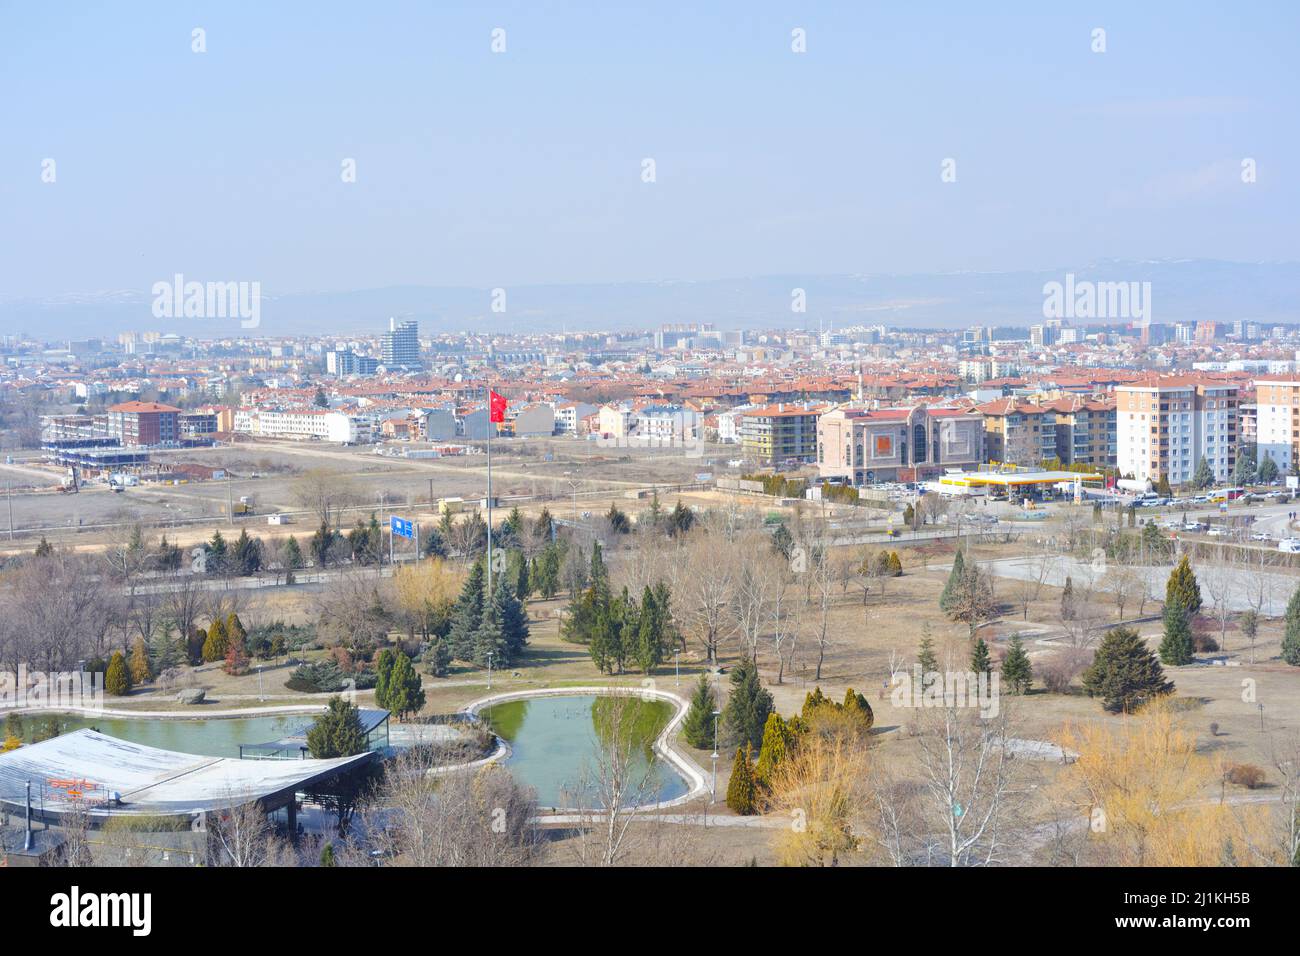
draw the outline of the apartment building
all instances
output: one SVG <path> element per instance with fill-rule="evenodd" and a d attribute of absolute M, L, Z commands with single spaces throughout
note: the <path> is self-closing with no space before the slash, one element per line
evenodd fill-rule
<path fill-rule="evenodd" d="M 1008 397 L 977 406 L 976 410 L 983 416 L 985 453 L 987 460 L 1038 468 L 1043 461 L 1056 458 L 1058 444 L 1055 406 L 1037 401 Z"/>
<path fill-rule="evenodd" d="M 984 417 L 974 409 L 917 406 L 910 408 L 867 409 L 841 407 L 821 415 L 818 421 L 817 463 L 822 478 L 844 481 L 857 486 L 878 481 L 914 480 L 952 468 L 973 468 L 984 461 Z"/>
<path fill-rule="evenodd" d="M 117 438 L 122 446 L 147 446 L 175 443 L 180 437 L 178 417 L 181 413 L 181 409 L 155 402 L 130 401 L 110 407 L 107 411 L 107 429 L 109 437 Z"/>
<path fill-rule="evenodd" d="M 265 411 L 254 409 L 238 409 L 234 417 L 234 430 L 238 433 L 248 434 L 257 437 L 303 440 L 322 440 L 346 444 L 370 443 L 373 439 L 372 421 L 368 418 L 338 411 L 312 410 Z"/>
<path fill-rule="evenodd" d="M 1066 396 L 1051 402 L 1055 417 L 1056 443 L 1056 458 L 1064 465 L 1080 464 L 1098 468 L 1113 467 L 1117 464 L 1117 406 L 1115 396 L 1101 397 Z"/>
<path fill-rule="evenodd" d="M 1156 482 L 1163 476 L 1174 486 L 1190 482 L 1202 457 L 1206 459 L 1216 482 L 1229 482 L 1234 468 L 1238 441 L 1238 386 L 1185 376 L 1170 376 L 1117 387 L 1117 467 L 1121 473 Z"/>
<path fill-rule="evenodd" d="M 1262 378 L 1256 380 L 1255 420 L 1254 425 L 1258 462 L 1266 456 L 1272 458 L 1282 473 L 1289 474 L 1300 461 L 1300 377 L 1291 376 L 1282 378 Z"/>
<path fill-rule="evenodd" d="M 763 465 L 771 465 L 787 461 L 812 462 L 817 459 L 818 419 L 826 406 L 809 407 L 779 404 L 745 410 L 741 413 L 738 424 L 739 443 L 745 456 L 756 460 Z"/>

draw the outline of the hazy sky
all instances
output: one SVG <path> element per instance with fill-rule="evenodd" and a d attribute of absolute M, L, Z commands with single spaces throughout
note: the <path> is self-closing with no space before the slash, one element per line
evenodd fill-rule
<path fill-rule="evenodd" d="M 142 290 L 178 271 L 196 280 L 260 280 L 268 293 L 422 284 L 474 286 L 761 275 L 1057 268 L 1109 257 L 1299 260 L 1300 3 L 1267 3 L 617 3 L 38 3 L 0 1 L 0 295 L 39 296 L 107 289 Z M 1241 183 L 1242 158 L 1257 161 L 1258 182 Z M 807 53 L 791 52 L 791 29 L 806 29 Z M 941 182 L 941 162 L 955 158 L 957 182 Z M 206 53 L 191 52 L 193 28 L 206 30 Z M 491 31 L 505 29 L 506 53 L 493 54 Z M 341 181 L 344 159 L 356 159 L 357 182 Z M 642 182 L 642 159 L 655 160 L 657 182 Z M 1095 27 L 1105 28 L 1106 53 L 1091 52 Z M 41 182 L 43 160 L 54 159 L 56 182 Z"/>

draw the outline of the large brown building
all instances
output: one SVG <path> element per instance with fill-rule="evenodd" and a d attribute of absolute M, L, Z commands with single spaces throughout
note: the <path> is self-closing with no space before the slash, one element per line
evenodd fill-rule
<path fill-rule="evenodd" d="M 178 422 L 181 409 L 155 402 L 128 401 L 108 408 L 108 435 L 118 439 L 123 446 L 148 446 L 175 443 L 180 437 Z"/>

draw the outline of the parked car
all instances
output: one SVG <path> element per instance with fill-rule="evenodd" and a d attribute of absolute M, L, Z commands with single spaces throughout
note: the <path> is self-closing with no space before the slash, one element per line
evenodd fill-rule
<path fill-rule="evenodd" d="M 1271 533 L 1261 531 L 1259 532 L 1255 532 L 1250 535 L 1251 540 L 1262 541 L 1268 541 L 1272 539 Z"/>

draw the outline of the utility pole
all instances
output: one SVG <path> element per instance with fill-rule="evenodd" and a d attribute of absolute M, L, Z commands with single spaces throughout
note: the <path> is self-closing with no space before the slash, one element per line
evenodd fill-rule
<path fill-rule="evenodd" d="M 234 524 L 233 499 L 233 492 L 231 484 L 231 476 L 229 470 L 225 473 L 228 492 L 228 506 L 229 522 L 232 527 Z"/>
<path fill-rule="evenodd" d="M 13 512 L 12 493 L 12 482 L 8 481 L 6 483 L 8 503 L 9 523 L 9 537 L 12 541 L 15 536 Z"/>

